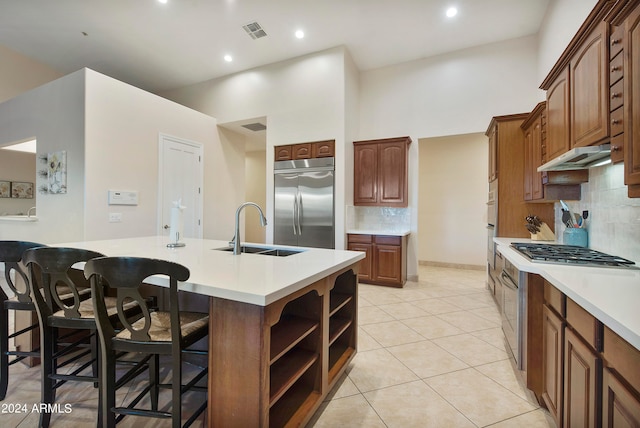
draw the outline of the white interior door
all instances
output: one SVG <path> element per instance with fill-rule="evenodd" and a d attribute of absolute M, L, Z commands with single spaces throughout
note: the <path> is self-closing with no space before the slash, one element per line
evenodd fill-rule
<path fill-rule="evenodd" d="M 160 147 L 158 216 L 159 220 L 159 234 L 169 235 L 168 226 L 171 220 L 171 210 L 173 201 L 181 200 L 181 205 L 186 207 L 183 212 L 184 224 L 184 238 L 202 238 L 202 194 L 203 180 L 202 157 L 202 144 L 179 139 L 175 137 L 161 134 L 159 141 Z"/>

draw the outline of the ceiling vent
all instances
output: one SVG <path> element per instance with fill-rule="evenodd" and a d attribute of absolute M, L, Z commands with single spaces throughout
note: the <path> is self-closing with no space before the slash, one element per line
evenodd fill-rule
<path fill-rule="evenodd" d="M 255 123 L 253 123 L 241 125 L 243 127 L 250 130 L 255 132 L 260 131 L 266 130 L 267 129 L 265 125 L 261 123 L 257 122 Z"/>
<path fill-rule="evenodd" d="M 255 40 L 256 39 L 261 38 L 267 36 L 267 34 L 257 22 L 253 22 L 243 26 L 243 28 L 251 38 Z"/>

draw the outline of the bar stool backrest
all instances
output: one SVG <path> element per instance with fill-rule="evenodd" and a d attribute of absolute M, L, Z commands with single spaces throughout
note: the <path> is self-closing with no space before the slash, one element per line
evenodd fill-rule
<path fill-rule="evenodd" d="M 72 272 L 72 266 L 80 262 L 84 262 L 99 257 L 105 257 L 100 253 L 84 249 L 57 247 L 47 247 L 43 248 L 36 248 L 26 251 L 23 257 L 23 263 L 29 267 L 33 277 L 35 273 L 34 266 L 38 267 L 41 272 L 41 281 L 37 281 L 34 286 L 34 299 L 41 312 L 46 315 L 51 315 L 60 308 L 63 312 L 65 318 L 81 318 L 79 308 L 82 301 L 90 297 L 88 293 L 81 296 L 80 292 L 82 284 L 77 283 L 78 279 L 74 280 L 69 276 Z M 43 288 L 43 293 L 35 293 L 38 287 Z"/>
<path fill-rule="evenodd" d="M 23 253 L 29 249 L 39 247 L 44 247 L 43 244 L 25 241 L 0 241 L 0 262 L 4 263 L 4 274 L 5 280 L 10 290 L 16 295 L 19 302 L 24 303 L 32 303 L 30 282 L 26 271 L 21 264 Z M 0 289 L 0 297 L 4 301 L 10 299 L 1 286 Z M 12 278 L 12 272 L 16 275 Z"/>
<path fill-rule="evenodd" d="M 130 340 L 141 342 L 150 342 L 149 330 L 151 326 L 151 317 L 144 300 L 139 292 L 139 288 L 147 278 L 156 275 L 168 276 L 170 285 L 169 295 L 170 307 L 170 318 L 173 342 L 177 346 L 181 345 L 181 340 L 174 340 L 181 337 L 180 328 L 177 281 L 187 281 L 190 274 L 189 270 L 182 265 L 164 260 L 132 257 L 105 257 L 91 260 L 85 265 L 85 276 L 90 279 L 96 307 L 96 321 L 106 337 L 113 337 L 115 333 L 114 328 L 109 321 L 98 281 L 102 279 L 112 289 L 116 290 L 118 316 L 122 325 L 130 332 Z M 144 324 L 142 328 L 133 328 L 131 320 L 125 315 L 124 304 L 130 302 L 137 302 L 142 309 Z"/>

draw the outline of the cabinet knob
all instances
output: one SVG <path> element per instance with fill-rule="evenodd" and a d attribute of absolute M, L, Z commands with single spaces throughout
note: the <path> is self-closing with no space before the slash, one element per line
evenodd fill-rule
<path fill-rule="evenodd" d="M 611 40 L 611 44 L 612 46 L 620 43 L 622 40 L 618 38 L 619 39 L 615 39 Z"/>
<path fill-rule="evenodd" d="M 621 67 L 619 66 L 615 66 L 611 68 L 611 73 L 613 73 L 617 71 L 620 71 L 621 69 Z"/>
<path fill-rule="evenodd" d="M 611 148 L 611 151 L 614 152 L 620 151 L 622 149 L 619 146 L 615 145 L 614 144 Z"/>
<path fill-rule="evenodd" d="M 620 93 L 612 93 L 611 97 L 612 99 L 621 97 L 623 95 Z"/>
<path fill-rule="evenodd" d="M 616 119 L 615 119 L 611 121 L 612 126 L 613 125 L 617 125 L 621 123 L 621 121 Z"/>

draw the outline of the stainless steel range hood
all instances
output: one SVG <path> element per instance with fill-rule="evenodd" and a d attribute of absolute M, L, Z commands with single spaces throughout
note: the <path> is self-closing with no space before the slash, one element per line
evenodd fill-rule
<path fill-rule="evenodd" d="M 611 148 L 609 143 L 604 145 L 581 147 L 577 147 L 550 161 L 537 168 L 537 172 L 550 171 L 577 170 L 582 169 L 586 169 L 604 164 L 610 157 Z"/>

